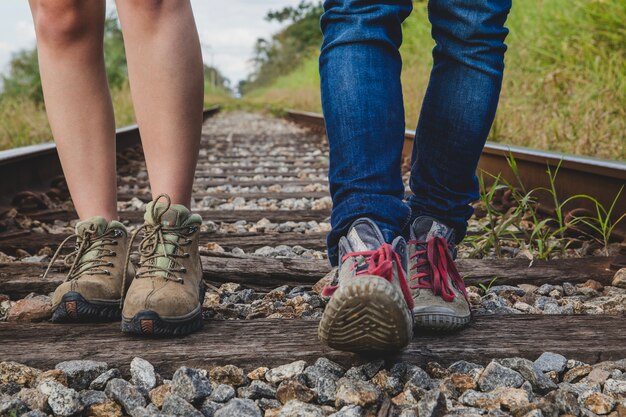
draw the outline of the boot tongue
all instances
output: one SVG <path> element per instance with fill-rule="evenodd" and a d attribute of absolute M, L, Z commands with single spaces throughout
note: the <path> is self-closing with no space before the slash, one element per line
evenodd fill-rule
<path fill-rule="evenodd" d="M 452 243 L 454 242 L 454 230 L 448 227 L 444 224 L 429 216 L 421 216 L 416 219 L 413 224 L 411 230 L 412 238 L 425 242 L 436 237 L 440 237 L 446 239 L 447 242 Z"/>
<path fill-rule="evenodd" d="M 376 224 L 368 219 L 364 218 L 355 221 L 346 236 L 346 238 L 350 245 L 352 251 L 357 252 L 376 250 L 385 243 L 383 236 Z"/>
<path fill-rule="evenodd" d="M 171 204 L 168 209 L 167 203 L 156 202 L 152 202 L 147 205 L 144 219 L 148 224 L 155 225 L 159 223 L 165 227 L 175 227 L 184 224 L 191 214 L 189 210 L 185 206 L 177 204 Z"/>
<path fill-rule="evenodd" d="M 108 222 L 102 217 L 93 217 L 86 220 L 77 223 L 75 229 L 77 235 L 81 237 L 84 236 L 87 231 L 91 232 L 96 236 L 102 235 L 106 230 L 108 226 Z"/>

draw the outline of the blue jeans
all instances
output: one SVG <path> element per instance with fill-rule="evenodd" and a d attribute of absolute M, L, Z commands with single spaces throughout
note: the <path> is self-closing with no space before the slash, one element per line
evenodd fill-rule
<path fill-rule="evenodd" d="M 412 0 L 325 0 L 321 25 L 324 36 L 320 59 L 321 92 L 330 152 L 329 182 L 333 205 L 331 220 L 332 230 L 328 237 L 329 259 L 334 266 L 337 262 L 337 243 L 353 221 L 363 216 L 376 221 L 388 242 L 398 235 L 406 235 L 412 220 L 421 215 L 429 215 L 454 228 L 458 241 L 463 239 L 472 210 L 470 203 L 478 198 L 477 164 L 496 112 L 504 68 L 505 38 L 509 31 L 504 26 L 512 0 L 431 0 L 427 3 L 435 46 L 433 53 L 434 61 L 417 128 L 412 158 L 410 185 L 413 195 L 405 202 L 401 171 L 401 155 L 404 139 L 405 119 L 400 78 L 402 64 L 399 50 L 402 40 L 401 23 L 412 11 Z"/>

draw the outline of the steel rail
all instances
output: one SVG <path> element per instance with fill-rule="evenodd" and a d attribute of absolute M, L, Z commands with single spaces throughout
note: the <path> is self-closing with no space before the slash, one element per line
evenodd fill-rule
<path fill-rule="evenodd" d="M 487 184 L 491 184 L 495 175 L 518 187 L 520 182 L 526 190 L 551 188 L 546 168 L 550 167 L 552 172 L 559 167 L 555 182 L 555 188 L 559 201 L 581 194 L 592 196 L 607 209 L 615 202 L 611 218 L 616 221 L 626 210 L 626 188 L 626 166 L 625 162 L 607 160 L 559 153 L 491 142 L 486 143 L 479 162 L 478 170 L 490 174 L 483 177 Z M 294 122 L 322 130 L 326 129 L 322 114 L 293 110 L 286 110 L 286 117 Z M 626 267 L 626 221 L 622 221 L 615 230 L 614 236 L 624 241 L 622 253 L 614 263 L 616 267 Z M 590 200 L 577 199 L 563 208 L 566 213 L 582 209 L 592 215 L 596 212 L 596 207 Z M 554 201 L 550 193 L 543 191 L 536 194 L 542 208 L 549 214 L 554 211 Z M 415 137 L 414 131 L 406 130 L 403 157 L 410 157 Z M 508 157 L 513 157 L 517 163 L 519 179 L 509 165 Z M 615 200 L 621 190 L 619 198 Z"/>
<path fill-rule="evenodd" d="M 54 141 L 35 145 L 0 151 L 0 204 L 6 205 L 15 194 L 21 191 L 30 190 L 28 191 L 47 189 L 51 180 L 63 173 Z M 138 145 L 141 141 L 140 128 L 136 123 L 116 130 L 116 146 L 118 151 Z M 203 116 L 205 120 L 219 111 L 219 106 L 214 106 L 203 110 Z"/>

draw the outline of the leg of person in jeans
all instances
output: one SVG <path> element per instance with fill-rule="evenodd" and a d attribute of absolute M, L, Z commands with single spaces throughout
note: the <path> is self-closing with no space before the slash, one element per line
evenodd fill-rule
<path fill-rule="evenodd" d="M 401 175 L 401 155 L 404 138 L 404 112 L 400 76 L 402 63 L 398 50 L 402 41 L 401 24 L 412 10 L 411 0 L 376 1 L 352 0 L 326 0 L 321 22 L 324 39 L 320 59 L 321 93 L 330 151 L 329 184 L 333 201 L 332 230 L 328 237 L 328 250 L 331 263 L 339 266 L 337 282 L 325 290 L 325 294 L 332 296 L 320 324 L 319 335 L 323 342 L 337 349 L 355 351 L 398 349 L 405 346 L 412 336 L 412 300 L 404 273 L 407 268 L 407 248 L 401 232 L 409 224 L 410 210 L 403 201 L 404 191 Z"/>
<path fill-rule="evenodd" d="M 478 183 L 475 173 L 480 155 L 495 115 L 500 92 L 504 67 L 505 39 L 508 32 L 504 25 L 511 6 L 511 0 L 430 0 L 428 6 L 433 38 L 437 42 L 433 52 L 434 63 L 418 123 L 413 151 L 410 184 L 413 195 L 408 198 L 412 213 L 409 245 L 411 286 L 413 290 L 415 323 L 417 327 L 440 329 L 460 328 L 470 321 L 471 316 L 464 287 L 453 262 L 454 246 L 464 238 L 469 217 L 473 211 L 469 203 L 478 199 Z"/>

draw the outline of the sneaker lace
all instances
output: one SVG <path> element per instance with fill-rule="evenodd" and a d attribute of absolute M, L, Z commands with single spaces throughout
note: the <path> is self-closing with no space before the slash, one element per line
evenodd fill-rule
<path fill-rule="evenodd" d="M 450 284 L 451 280 L 453 285 L 460 290 L 467 301 L 468 299 L 466 288 L 450 253 L 447 240 L 441 237 L 435 237 L 426 241 L 412 240 L 407 243 L 417 245 L 415 253 L 410 256 L 410 259 L 419 258 L 411 268 L 411 270 L 415 269 L 415 273 L 410 280 L 412 281 L 416 280 L 418 282 L 409 287 L 413 289 L 431 289 L 434 295 L 440 295 L 443 300 L 449 302 L 453 301 L 456 296 Z"/>
<path fill-rule="evenodd" d="M 186 268 L 180 263 L 178 259 L 189 258 L 190 254 L 181 249 L 191 244 L 192 240 L 188 236 L 198 230 L 198 226 L 164 226 L 161 222 L 161 217 L 170 207 L 171 201 L 167 195 L 162 195 L 157 198 L 165 197 L 167 202 L 166 206 L 160 213 L 156 213 L 156 203 L 152 207 L 152 218 L 155 219 L 155 224 L 144 224 L 133 233 L 129 242 L 126 258 L 122 286 L 122 301 L 126 290 L 126 278 L 133 244 L 137 235 L 144 230 L 144 236 L 139 245 L 140 260 L 139 264 L 140 268 L 135 275 L 135 279 L 153 277 L 157 276 L 175 282 L 183 283 L 184 279 L 177 274 L 187 272 Z M 168 260 L 166 267 L 158 265 L 158 260 L 164 258 Z M 169 252 L 165 245 L 170 245 L 174 248 Z M 165 236 L 174 237 L 174 239 L 166 239 Z"/>
<path fill-rule="evenodd" d="M 112 267 L 113 263 L 106 259 L 108 257 L 117 256 L 116 252 L 107 246 L 117 245 L 116 238 L 120 236 L 120 232 L 114 228 L 106 231 L 100 235 L 96 234 L 95 225 L 84 231 L 80 234 L 72 234 L 62 241 L 53 256 L 42 278 L 45 279 L 53 265 L 58 258 L 61 251 L 70 240 L 76 239 L 76 243 L 75 250 L 69 254 L 64 259 L 64 265 L 71 267 L 65 281 L 75 280 L 86 274 L 93 275 L 111 275 L 110 271 L 105 267 Z M 93 257 L 85 260 L 85 255 L 94 251 Z"/>
<path fill-rule="evenodd" d="M 399 255 L 393 250 L 390 244 L 386 243 L 379 248 L 371 251 L 351 252 L 345 254 L 342 258 L 342 263 L 353 257 L 354 261 L 350 267 L 350 271 L 357 269 L 356 276 L 365 275 L 374 275 L 385 279 L 389 282 L 393 282 L 393 263 L 396 262 L 398 272 L 401 290 L 409 308 L 413 310 L 413 300 L 410 294 L 410 290 L 404 273 Z M 324 288 L 322 292 L 322 296 L 332 296 L 340 285 L 332 285 Z M 358 269 L 359 265 L 363 265 L 363 260 L 368 268 Z"/>

